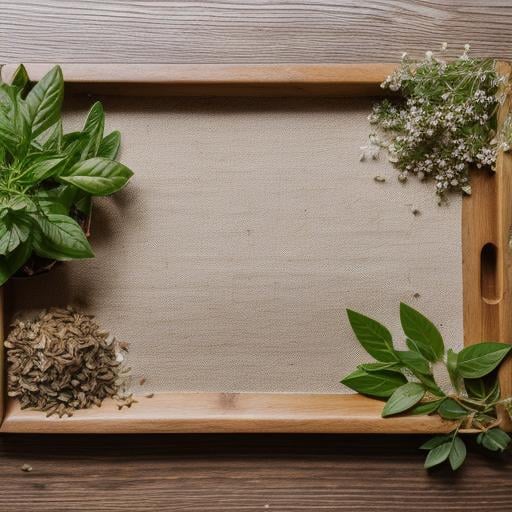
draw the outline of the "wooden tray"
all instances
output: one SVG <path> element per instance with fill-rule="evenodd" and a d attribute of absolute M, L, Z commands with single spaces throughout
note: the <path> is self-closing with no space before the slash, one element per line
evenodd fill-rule
<path fill-rule="evenodd" d="M 42 413 L 20 410 L 16 401 L 4 399 L 2 432 L 77 433 L 221 432 L 410 433 L 444 432 L 452 428 L 451 424 L 436 417 L 408 417 L 380 418 L 383 402 L 357 395 L 292 389 L 287 391 L 233 390 L 234 385 L 226 385 L 227 389 L 204 391 L 200 389 L 158 391 L 152 399 L 142 397 L 132 408 L 118 411 L 114 403 L 108 402 L 101 407 L 78 412 L 68 419 L 47 418 Z M 158 99 L 144 101 L 139 98 L 189 97 L 260 97 L 295 98 L 292 107 L 278 107 L 282 100 L 257 100 L 263 106 L 249 105 L 239 98 L 232 98 L 236 110 L 246 112 L 279 110 L 284 117 L 309 101 L 308 112 L 327 112 L 342 98 L 379 96 L 384 93 L 378 86 L 392 70 L 394 65 L 383 64 L 341 65 L 139 65 L 63 65 L 67 94 L 78 99 L 80 113 L 83 105 L 92 103 L 92 97 L 111 98 L 113 103 L 106 103 L 107 121 L 111 112 L 121 109 L 119 97 L 126 96 L 136 109 L 158 115 Z M 462 200 L 460 240 L 456 250 L 462 248 L 461 269 L 463 316 L 464 345 L 486 340 L 512 342 L 509 239 L 511 226 L 512 162 L 510 155 L 499 155 L 496 173 L 481 172 L 473 174 L 473 195 Z M 35 297 L 32 305 L 45 306 L 45 298 L 55 297 L 51 281 L 15 283 L 5 291 L 4 323 L 9 323 L 13 305 L 29 295 Z M 500 379 L 503 394 L 512 395 L 512 365 L 509 361 L 501 367 Z M 190 107 L 191 99 L 187 99 L 186 117 L 205 108 L 213 118 L 219 107 L 201 98 L 196 109 Z M 73 271 L 85 278 L 98 269 L 79 262 L 73 264 Z M 28 65 L 30 77 L 38 80 L 50 66 L 41 64 Z M 509 98 L 498 113 L 501 124 L 509 108 Z M 134 134 L 123 133 L 125 145 L 135 143 Z M 367 179 L 379 172 L 379 163 L 373 171 L 369 162 Z M 316 354 L 312 351 L 303 355 L 314 365 Z M 313 147 L 321 159 L 323 152 L 322 143 Z M 12 72 L 15 66 L 6 66 L 3 71 L 5 78 Z M 336 314 L 341 318 L 346 304 L 340 303 Z M 313 98 L 330 98 L 326 107 Z M 200 152 L 204 149 L 196 142 L 190 150 Z M 509 72 L 508 65 L 499 63 L 500 72 Z M 152 172 L 147 169 L 133 168 L 137 174 Z M 378 188 L 368 188 L 371 195 L 380 193 Z M 107 264 L 98 255 L 95 265 Z M 386 190 L 393 190 L 399 184 L 389 183 Z M 120 244 L 119 251 L 123 250 L 122 241 L 114 240 L 111 244 Z M 145 289 L 138 289 L 143 302 Z M 189 299 L 183 288 L 180 292 L 182 297 Z M 54 288 L 60 286 L 57 273 Z M 369 187 L 379 186 L 368 179 Z M 441 269 L 444 261 L 434 262 Z M 331 277 L 326 263 L 327 280 Z M 194 180 L 187 184 L 194 190 Z M 317 226 L 316 234 L 325 232 Z M 248 311 L 254 304 L 250 303 L 244 311 Z M 219 317 L 227 325 L 229 319 Z M 109 325 L 114 333 L 117 326 Z M 221 281 L 216 290 L 223 289 Z M 226 374 L 231 369 L 226 363 Z"/>

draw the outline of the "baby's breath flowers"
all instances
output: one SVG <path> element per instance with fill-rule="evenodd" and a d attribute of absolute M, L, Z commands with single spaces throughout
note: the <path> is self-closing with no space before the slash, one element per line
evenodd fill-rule
<path fill-rule="evenodd" d="M 390 160 L 399 172 L 398 179 L 404 183 L 412 174 L 421 180 L 429 178 L 435 180 L 436 192 L 441 200 L 449 190 L 471 194 L 469 170 L 473 167 L 494 169 L 497 152 L 501 149 L 508 150 L 512 145 L 512 121 L 508 121 L 508 135 L 498 136 L 496 115 L 499 104 L 505 100 L 504 85 L 507 81 L 507 77 L 497 75 L 493 59 L 473 59 L 468 56 L 469 45 L 466 45 L 461 56 L 452 62 L 446 62 L 428 51 L 421 61 L 412 59 L 404 52 L 398 69 L 384 81 L 381 86 L 399 94 L 396 98 L 386 99 L 375 105 L 368 119 L 379 131 L 370 135 L 368 144 L 362 147 L 362 161 L 367 157 L 375 159 L 378 153 L 376 148 L 385 147 Z M 443 44 L 441 50 L 446 50 L 447 45 Z"/>

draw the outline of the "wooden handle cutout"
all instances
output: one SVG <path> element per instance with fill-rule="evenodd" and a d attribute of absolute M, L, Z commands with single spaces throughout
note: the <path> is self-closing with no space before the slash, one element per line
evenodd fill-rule
<path fill-rule="evenodd" d="M 498 251 L 496 245 L 492 243 L 487 243 L 482 248 L 480 256 L 480 288 L 482 300 L 488 304 L 497 304 L 501 299 L 501 292 L 498 281 L 498 267 L 497 263 L 498 257 Z"/>

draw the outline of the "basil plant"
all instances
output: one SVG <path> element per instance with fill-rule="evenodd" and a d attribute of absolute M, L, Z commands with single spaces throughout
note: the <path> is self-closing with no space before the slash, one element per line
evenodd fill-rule
<path fill-rule="evenodd" d="M 34 256 L 54 260 L 73 260 L 93 257 L 93 251 L 78 220 L 90 217 L 91 197 L 110 195 L 125 186 L 133 172 L 115 160 L 119 149 L 120 133 L 115 131 L 104 137 L 104 113 L 101 103 L 95 103 L 90 110 L 82 130 L 64 134 L 61 117 L 64 83 L 61 68 L 57 65 L 36 84 L 31 83 L 25 68 L 21 65 L 15 73 L 11 83 L 0 82 L 0 285 L 4 283 Z"/>

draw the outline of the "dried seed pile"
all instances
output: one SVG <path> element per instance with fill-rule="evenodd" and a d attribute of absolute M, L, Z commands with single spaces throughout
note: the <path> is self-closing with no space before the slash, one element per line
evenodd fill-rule
<path fill-rule="evenodd" d="M 64 415 L 72 415 L 73 410 L 99 406 L 105 398 L 113 398 L 117 400 L 120 408 L 134 404 L 133 397 L 127 393 L 129 369 L 122 363 L 128 346 L 117 340 L 94 321 L 92 316 L 81 314 L 70 307 L 64 309 L 54 308 L 43 312 L 33 321 L 15 321 L 5 343 L 7 350 L 8 374 L 8 395 L 19 400 L 22 408 L 31 408 L 46 412 L 48 416 L 56 413 L 60 418 Z"/>

